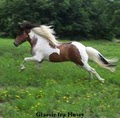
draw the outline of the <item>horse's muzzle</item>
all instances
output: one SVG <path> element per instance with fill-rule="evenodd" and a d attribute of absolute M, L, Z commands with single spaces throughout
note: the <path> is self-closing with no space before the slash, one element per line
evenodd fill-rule
<path fill-rule="evenodd" d="M 18 43 L 14 42 L 14 44 L 13 42 L 14 46 L 18 47 L 19 46 Z"/>

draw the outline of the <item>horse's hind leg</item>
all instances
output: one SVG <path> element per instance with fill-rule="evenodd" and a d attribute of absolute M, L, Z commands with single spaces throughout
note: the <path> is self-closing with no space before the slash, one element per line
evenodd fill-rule
<path fill-rule="evenodd" d="M 85 69 L 90 73 L 92 74 L 90 75 L 94 74 L 98 79 L 100 81 L 103 83 L 104 83 L 104 79 L 100 77 L 100 75 L 96 72 L 97 71 L 93 68 L 88 64 L 87 64 L 82 67 Z"/>
<path fill-rule="evenodd" d="M 93 73 L 89 72 L 89 79 L 93 79 Z"/>

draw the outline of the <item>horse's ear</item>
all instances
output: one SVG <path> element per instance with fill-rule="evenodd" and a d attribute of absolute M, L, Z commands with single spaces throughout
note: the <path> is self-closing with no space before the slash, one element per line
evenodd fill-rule
<path fill-rule="evenodd" d="M 18 22 L 18 25 L 22 28 L 23 27 L 21 22 Z"/>
<path fill-rule="evenodd" d="M 23 23 L 27 23 L 29 21 L 23 20 Z"/>

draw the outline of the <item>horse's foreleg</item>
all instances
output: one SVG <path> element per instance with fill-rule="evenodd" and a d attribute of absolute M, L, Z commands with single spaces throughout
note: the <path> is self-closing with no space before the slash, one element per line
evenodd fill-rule
<path fill-rule="evenodd" d="M 24 58 L 24 59 L 21 65 L 21 70 L 24 70 L 25 68 L 24 64 L 26 63 L 24 62 L 31 61 L 39 62 L 40 63 L 42 59 L 41 56 L 38 56 L 36 55 L 32 57 L 28 57 Z"/>
<path fill-rule="evenodd" d="M 21 65 L 20 64 L 21 70 L 23 70 L 25 69 L 24 62 L 26 61 L 23 61 Z"/>
<path fill-rule="evenodd" d="M 104 79 L 100 77 L 100 76 L 96 71 L 95 69 L 91 67 L 90 67 L 88 64 L 83 66 L 86 70 L 92 74 L 94 74 L 98 79 L 100 81 L 103 83 L 104 83 Z"/>

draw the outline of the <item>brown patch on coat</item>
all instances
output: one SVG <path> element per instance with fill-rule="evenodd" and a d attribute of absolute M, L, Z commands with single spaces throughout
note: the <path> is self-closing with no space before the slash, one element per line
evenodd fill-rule
<path fill-rule="evenodd" d="M 29 52 L 33 55 L 34 55 L 33 51 L 32 51 L 35 45 L 37 44 L 38 38 L 34 37 L 35 38 L 31 39 L 29 37 L 28 42 L 29 42 L 31 46 L 31 51 Z"/>
<path fill-rule="evenodd" d="M 60 54 L 54 53 L 53 53 L 49 56 L 49 60 L 52 62 L 58 62 L 67 61 L 71 61 L 77 64 L 78 65 L 79 65 L 83 66 L 83 62 L 81 61 L 81 57 L 78 49 L 77 48 L 77 47 L 70 43 L 66 43 L 64 44 L 63 44 L 57 47 L 58 48 L 60 49 Z"/>
<path fill-rule="evenodd" d="M 38 40 L 39 39 L 35 37 L 32 39 L 29 38 L 28 41 L 33 49 L 34 45 L 35 46 Z"/>

